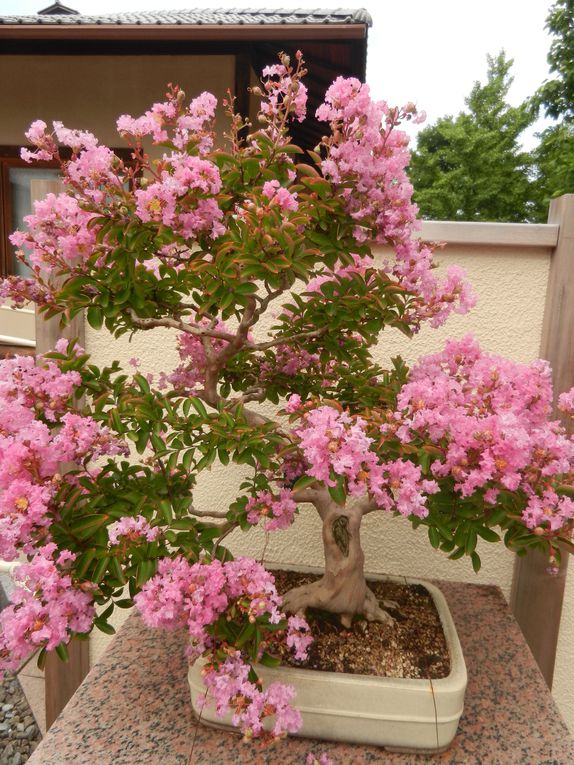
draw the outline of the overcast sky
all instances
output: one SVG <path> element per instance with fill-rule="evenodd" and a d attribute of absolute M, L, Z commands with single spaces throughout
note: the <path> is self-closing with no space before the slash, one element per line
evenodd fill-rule
<path fill-rule="evenodd" d="M 484 81 L 486 74 L 486 54 L 497 54 L 503 47 L 514 60 L 514 82 L 510 97 L 511 102 L 518 103 L 533 92 L 549 74 L 546 60 L 550 39 L 543 27 L 553 0 L 481 0 L 477 4 L 458 0 L 406 0 L 402 2 L 345 0 L 340 4 L 346 8 L 367 8 L 374 21 L 369 34 L 367 79 L 376 98 L 384 98 L 392 104 L 402 104 L 411 100 L 427 112 L 429 123 L 446 114 L 455 114 L 464 108 L 464 99 L 477 79 Z M 196 0 L 71 0 L 61 0 L 67 5 L 85 14 L 92 14 L 164 8 L 241 7 L 237 0 L 219 0 L 211 2 Z M 0 15 L 19 14 L 34 14 L 53 0 L 0 0 Z M 296 2 L 298 8 L 336 7 L 335 3 L 306 0 Z M 250 8 L 281 7 L 281 3 L 249 1 L 244 6 Z"/>

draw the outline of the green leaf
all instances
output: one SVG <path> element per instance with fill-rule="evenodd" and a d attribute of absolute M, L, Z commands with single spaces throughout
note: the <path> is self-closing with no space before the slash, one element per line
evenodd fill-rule
<path fill-rule="evenodd" d="M 107 556 L 104 556 L 99 562 L 96 567 L 92 576 L 92 580 L 96 583 L 100 583 L 104 577 L 111 559 Z"/>
<path fill-rule="evenodd" d="M 436 528 L 431 526 L 428 531 L 429 540 L 433 548 L 437 549 L 439 547 L 441 540 L 440 534 Z"/>
<path fill-rule="evenodd" d="M 97 617 L 94 620 L 94 624 L 98 629 L 106 634 L 110 635 L 114 635 L 116 631 L 115 631 L 114 627 L 104 620 Z"/>
<path fill-rule="evenodd" d="M 67 648 L 65 644 L 61 643 L 55 649 L 56 653 L 62 662 L 69 662 L 69 654 Z"/>
<path fill-rule="evenodd" d="M 126 579 L 122 569 L 121 565 L 115 556 L 111 558 L 110 571 L 121 584 L 124 585 L 126 584 Z"/>
<path fill-rule="evenodd" d="M 206 409 L 202 401 L 195 397 L 190 397 L 189 400 L 191 404 L 198 414 L 205 419 L 208 419 L 208 414 Z"/>
<path fill-rule="evenodd" d="M 93 306 L 88 307 L 87 312 L 87 319 L 89 324 L 92 328 L 96 330 L 100 330 L 103 324 L 103 312 L 100 306 Z"/>
<path fill-rule="evenodd" d="M 173 522 L 173 511 L 171 501 L 168 499 L 162 499 L 159 504 L 161 512 L 166 523 L 169 525 Z"/>
<path fill-rule="evenodd" d="M 134 374 L 134 379 L 140 389 L 143 393 L 148 394 L 151 392 L 150 386 L 147 380 L 144 376 L 139 373 Z"/>
<path fill-rule="evenodd" d="M 267 653 L 263 653 L 259 660 L 259 663 L 266 667 L 275 668 L 281 664 L 281 660 L 278 658 L 271 655 Z"/>
<path fill-rule="evenodd" d="M 485 541 L 493 543 L 500 541 L 500 536 L 493 530 L 487 527 L 482 526 L 478 525 L 476 528 L 476 531 L 480 537 L 482 537 Z"/>
<path fill-rule="evenodd" d="M 141 454 L 145 451 L 149 438 L 149 432 L 147 429 L 141 428 L 137 436 L 136 447 L 137 453 Z"/>
<path fill-rule="evenodd" d="M 478 554 L 479 553 L 473 552 L 471 555 L 471 559 L 473 568 L 476 574 L 477 573 L 478 573 L 481 567 L 481 560 Z"/>
<path fill-rule="evenodd" d="M 103 526 L 108 520 L 108 516 L 104 514 L 92 514 L 74 521 L 70 524 L 72 532 L 75 536 L 83 540 L 87 540 L 95 534 L 99 528 Z"/>
<path fill-rule="evenodd" d="M 306 476 L 308 475 L 300 477 L 293 485 L 292 488 L 293 493 L 304 489 L 316 482 L 316 478 L 312 476 Z"/>
<path fill-rule="evenodd" d="M 37 658 L 37 666 L 40 670 L 44 670 L 47 657 L 47 652 L 45 648 L 42 648 L 39 652 Z"/>

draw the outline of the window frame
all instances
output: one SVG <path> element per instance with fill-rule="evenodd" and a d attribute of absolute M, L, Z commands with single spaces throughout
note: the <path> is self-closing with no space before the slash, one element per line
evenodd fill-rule
<path fill-rule="evenodd" d="M 20 158 L 20 146 L 0 145 L 0 278 L 14 274 L 12 245 L 9 240 L 9 236 L 12 232 L 12 197 L 10 187 L 10 168 L 50 169 L 60 170 L 60 164 L 57 160 L 45 161 L 36 161 L 32 164 Z M 128 148 L 121 148 L 111 147 L 113 152 L 128 165 L 133 163 L 133 150 Z M 68 159 L 71 151 L 61 150 L 62 159 Z M 27 146 L 28 149 L 33 150 L 33 146 Z"/>
<path fill-rule="evenodd" d="M 32 166 L 20 158 L 20 148 L 15 146 L 0 146 L 0 194 L 1 198 L 0 217 L 0 277 L 5 277 L 14 273 L 12 247 L 9 241 L 9 236 L 12 232 L 12 215 L 13 209 L 10 185 L 10 169 L 19 168 L 60 169 L 58 161 L 39 161 Z"/>

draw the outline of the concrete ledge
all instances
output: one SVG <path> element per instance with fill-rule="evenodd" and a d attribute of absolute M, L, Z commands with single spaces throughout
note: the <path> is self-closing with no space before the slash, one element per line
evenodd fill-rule
<path fill-rule="evenodd" d="M 496 246 L 496 245 L 517 247 L 554 248 L 557 244 L 559 232 L 559 226 L 555 224 L 488 223 L 440 221 L 423 221 L 418 236 L 425 241 L 432 242 L 444 242 L 448 244 L 481 245 Z"/>

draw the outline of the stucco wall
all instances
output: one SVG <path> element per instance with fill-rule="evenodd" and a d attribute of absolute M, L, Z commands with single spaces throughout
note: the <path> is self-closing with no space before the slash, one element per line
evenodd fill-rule
<path fill-rule="evenodd" d="M 470 315 L 453 317 L 441 330 L 424 329 L 416 339 L 410 342 L 397 332 L 385 332 L 376 353 L 378 361 L 382 362 L 399 353 L 410 363 L 420 355 L 438 350 L 447 337 L 461 337 L 468 333 L 473 333 L 485 348 L 524 363 L 538 356 L 546 284 L 550 259 L 550 248 L 492 244 L 492 237 L 484 242 L 447 245 L 436 258 L 445 267 L 452 263 L 464 266 L 478 296 L 478 305 Z M 367 516 L 364 524 L 363 541 L 368 571 L 498 584 L 508 596 L 512 577 L 513 556 L 500 545 L 482 545 L 483 569 L 475 576 L 468 560 L 452 561 L 430 547 L 424 530 L 414 531 L 407 521 L 380 513 Z M 313 509 L 309 508 L 302 511 L 295 525 L 289 530 L 272 534 L 267 541 L 262 532 L 236 533 L 228 539 L 234 553 L 242 553 L 266 560 L 314 565 L 321 565 L 322 551 L 319 521 Z M 142 368 L 156 373 L 169 370 L 178 363 L 170 331 L 156 330 L 136 336 L 130 344 L 127 339 L 113 340 L 104 332 L 87 329 L 87 349 L 99 364 L 117 358 L 125 361 L 134 355 L 141 360 Z M 214 466 L 212 470 L 201 475 L 194 499 L 197 507 L 223 510 L 236 495 L 241 470 Z M 94 634 L 91 643 L 92 660 L 97 660 L 107 641 L 107 637 Z M 443 231 L 456 240 L 456 228 Z M 263 324 L 257 331 L 263 336 L 267 328 Z"/>
<path fill-rule="evenodd" d="M 59 56 L 9 55 L 0 57 L 0 145 L 19 145 L 25 141 L 24 132 L 34 119 L 42 119 L 49 124 L 53 120 L 61 120 L 67 127 L 87 129 L 96 134 L 101 142 L 113 146 L 123 146 L 115 129 L 116 118 L 124 112 L 138 117 L 155 102 L 164 100 L 167 83 L 179 84 L 190 98 L 205 90 L 213 92 L 220 101 L 228 87 L 233 87 L 235 58 L 231 55 L 219 56 Z"/>

